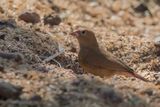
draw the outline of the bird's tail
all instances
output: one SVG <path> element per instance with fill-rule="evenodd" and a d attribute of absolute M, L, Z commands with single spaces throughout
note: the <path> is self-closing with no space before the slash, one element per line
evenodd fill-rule
<path fill-rule="evenodd" d="M 151 82 L 151 81 L 145 78 L 134 72 L 130 72 L 131 75 L 143 81 L 147 82 Z"/>

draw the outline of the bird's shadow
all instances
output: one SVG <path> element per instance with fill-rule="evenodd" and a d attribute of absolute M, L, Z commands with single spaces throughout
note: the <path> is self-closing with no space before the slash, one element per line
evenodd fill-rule
<path fill-rule="evenodd" d="M 64 55 L 64 54 L 60 56 L 55 59 L 62 65 L 60 66 L 66 69 L 71 69 L 74 73 L 79 74 L 84 74 L 85 73 L 83 69 L 80 65 L 78 61 L 78 57 L 74 56 L 73 54 L 69 55 Z"/>

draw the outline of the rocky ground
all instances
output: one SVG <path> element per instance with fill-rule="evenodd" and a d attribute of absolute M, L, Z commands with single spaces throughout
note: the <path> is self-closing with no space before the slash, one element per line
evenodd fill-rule
<path fill-rule="evenodd" d="M 0 82 L 0 90 L 2 94 L 0 94 L 0 106 L 5 107 L 54 107 L 123 107 L 160 107 L 160 69 L 159 46 L 155 46 L 154 39 L 155 37 L 160 36 L 160 0 L 1 0 L 0 5 Z M 109 79 L 99 77 L 89 74 L 84 73 L 82 69 L 79 65 L 77 56 L 78 50 L 78 44 L 75 38 L 68 34 L 79 26 L 83 26 L 93 30 L 96 34 L 99 44 L 122 60 L 135 70 L 139 74 L 148 79 L 154 81 L 151 83 L 146 83 L 137 79 L 117 76 Z"/>

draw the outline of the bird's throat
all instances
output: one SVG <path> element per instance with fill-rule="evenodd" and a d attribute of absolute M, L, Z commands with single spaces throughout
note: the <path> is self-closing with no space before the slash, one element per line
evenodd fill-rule
<path fill-rule="evenodd" d="M 99 49 L 98 47 L 83 47 L 81 46 L 80 48 L 79 55 L 85 57 L 91 56 L 90 55 L 101 51 Z"/>

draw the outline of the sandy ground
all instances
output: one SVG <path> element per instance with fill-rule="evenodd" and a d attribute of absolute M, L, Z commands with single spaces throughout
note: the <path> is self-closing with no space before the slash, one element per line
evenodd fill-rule
<path fill-rule="evenodd" d="M 156 36 L 160 35 L 160 11 L 159 0 L 154 0 L 147 2 L 147 0 L 141 0 L 141 2 L 137 0 L 1 0 L 0 7 L 0 14 L 1 20 L 5 20 L 8 23 L 2 24 L 0 22 L 0 51 L 14 53 L 19 53 L 23 55 L 23 61 L 20 63 L 13 60 L 9 60 L 2 58 L 0 60 L 0 65 L 5 68 L 0 74 L 1 81 L 9 82 L 17 86 L 23 87 L 21 96 L 17 99 L 0 100 L 0 106 L 5 107 L 25 107 L 70 107 L 112 107 L 160 107 L 160 67 L 159 48 L 155 46 L 153 41 Z M 78 44 L 75 38 L 69 35 L 70 32 L 74 30 L 78 26 L 84 26 L 94 31 L 100 45 L 105 49 L 111 52 L 130 66 L 139 74 L 148 79 L 155 81 L 152 83 L 146 83 L 137 79 L 117 76 L 109 79 L 102 78 L 89 74 L 84 73 L 78 62 L 77 54 L 79 49 Z M 36 12 L 40 17 L 40 22 L 36 24 L 27 23 L 17 17 L 27 11 Z M 43 21 L 44 17 L 51 14 L 57 15 L 61 18 L 62 22 L 58 25 L 53 26 L 45 25 Z M 48 62 L 44 62 L 45 59 L 59 52 L 59 49 L 63 49 L 66 51 L 59 55 L 55 59 Z M 148 10 L 145 11 L 136 9 L 142 2 L 147 6 Z"/>

